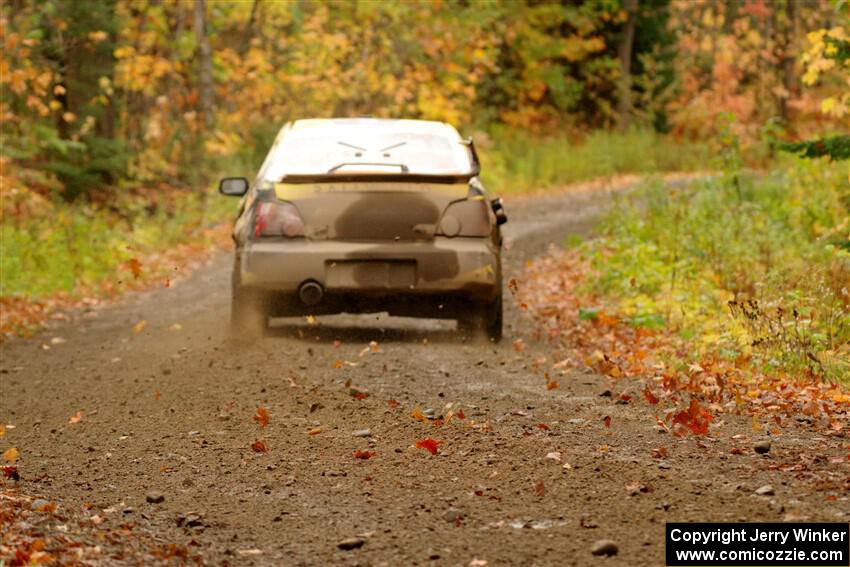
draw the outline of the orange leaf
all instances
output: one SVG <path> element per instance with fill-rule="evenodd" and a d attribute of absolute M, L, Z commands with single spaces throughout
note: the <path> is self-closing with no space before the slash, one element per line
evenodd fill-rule
<path fill-rule="evenodd" d="M 410 415 L 415 419 L 422 422 L 428 422 L 427 418 L 422 412 L 419 406 L 415 406 Z"/>
<path fill-rule="evenodd" d="M 3 457 L 5 461 L 13 464 L 20 458 L 20 454 L 17 448 L 13 447 L 8 449 L 3 453 Z"/>
<path fill-rule="evenodd" d="M 525 350 L 525 346 L 524 342 L 522 338 L 517 338 L 512 344 L 514 349 L 517 353 L 521 353 Z"/>
<path fill-rule="evenodd" d="M 649 404 L 654 405 L 658 404 L 659 400 L 651 391 L 648 386 L 647 386 L 644 391 L 644 396 Z"/>
<path fill-rule="evenodd" d="M 269 422 L 269 415 L 267 409 L 263 407 L 258 407 L 252 419 L 257 422 L 260 426 L 262 428 L 266 427 Z"/>
<path fill-rule="evenodd" d="M 442 441 L 431 439 L 433 438 L 426 438 L 416 442 L 415 447 L 427 450 L 433 455 L 437 455 L 439 445 L 443 442 Z"/>
<path fill-rule="evenodd" d="M 343 363 L 341 360 L 337 359 L 332 363 L 331 367 L 335 369 L 339 369 L 343 367 Z"/>
<path fill-rule="evenodd" d="M 83 416 L 83 412 L 82 411 L 78 411 L 68 419 L 70 424 L 74 424 L 78 423 L 82 420 Z"/>
<path fill-rule="evenodd" d="M 547 390 L 552 390 L 558 388 L 559 386 L 558 382 L 553 380 L 549 380 L 547 383 Z"/>
<path fill-rule="evenodd" d="M 546 431 L 550 430 L 550 426 L 544 423 L 540 423 L 536 426 L 540 429 Z"/>
<path fill-rule="evenodd" d="M 268 452 L 268 448 L 264 441 L 260 440 L 255 440 L 250 446 L 253 451 L 260 453 L 264 453 Z"/>
<path fill-rule="evenodd" d="M 465 414 L 462 408 L 458 410 L 457 414 L 456 414 L 459 419 L 464 420 L 465 418 Z"/>
<path fill-rule="evenodd" d="M 317 435 L 321 433 L 322 432 L 322 428 L 321 427 L 317 427 L 307 432 L 308 435 Z"/>
<path fill-rule="evenodd" d="M 544 483 L 542 481 L 535 484 L 534 489 L 535 494 L 539 497 L 543 497 L 546 493 L 546 491 Z"/>
<path fill-rule="evenodd" d="M 127 266 L 133 275 L 134 279 L 138 279 L 141 274 L 141 268 L 142 264 L 139 260 L 135 258 L 131 258 L 131 259 L 127 261 Z"/>
<path fill-rule="evenodd" d="M 602 419 L 603 422 L 606 428 L 610 428 L 611 422 L 611 417 L 609 416 L 604 416 Z"/>
<path fill-rule="evenodd" d="M 351 394 L 355 399 L 359 400 L 363 400 L 369 397 L 369 394 L 365 392 L 355 391 L 354 390 Z"/>
<path fill-rule="evenodd" d="M 399 404 L 396 400 L 392 399 L 391 399 L 387 401 L 387 404 L 389 408 L 393 409 L 397 408 Z"/>
<path fill-rule="evenodd" d="M 358 459 L 367 460 L 377 455 L 375 452 L 369 451 L 356 450 L 354 453 L 354 458 Z"/>

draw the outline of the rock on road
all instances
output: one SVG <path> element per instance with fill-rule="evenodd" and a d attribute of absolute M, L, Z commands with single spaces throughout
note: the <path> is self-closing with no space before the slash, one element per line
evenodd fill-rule
<path fill-rule="evenodd" d="M 561 378 L 559 389 L 548 391 L 531 361 L 546 352 L 530 339 L 530 324 L 506 297 L 506 339 L 499 345 L 465 342 L 453 332 L 454 323 L 367 316 L 320 317 L 315 327 L 302 320 L 285 320 L 257 344 L 235 349 L 225 341 L 229 304 L 230 255 L 222 255 L 174 288 L 141 293 L 28 340 L 11 340 L 0 347 L 0 421 L 13 425 L 2 442 L 19 447 L 22 478 L 18 490 L 53 500 L 66 509 L 91 508 L 108 524 L 131 522 L 160 541 L 187 544 L 209 564 L 304 565 L 662 565 L 665 521 L 849 521 L 848 464 L 835 464 L 849 449 L 803 426 L 783 430 L 765 455 L 751 450 L 757 439 L 747 419 L 723 415 L 722 434 L 705 439 L 679 438 L 655 430 L 654 411 L 636 394 L 628 405 L 598 394 L 609 387 L 618 393 L 630 385 L 579 372 Z M 506 277 L 518 277 L 525 262 L 571 233 L 586 234 L 610 196 L 598 192 L 557 195 L 508 203 Z M 414 406 L 440 414 L 448 404 L 465 414 L 440 428 L 411 418 Z M 428 436 L 440 442 L 436 456 L 414 444 Z M 610 540 L 617 555 L 593 554 L 600 540 Z M 269 422 L 263 429 L 252 417 L 260 405 L 268 410 Z M 510 341 L 524 336 L 530 353 L 516 354 Z M 825 498 L 824 484 L 845 488 L 838 498 Z M 129 542 L 101 542 L 115 557 Z M 767 483 L 775 489 L 769 496 L 755 493 Z M 268 452 L 252 451 L 254 441 L 262 441 Z M 652 450 L 664 447 L 667 458 L 654 458 Z M 361 353 L 374 340 L 381 351 Z M 141 319 L 148 322 L 140 333 L 132 330 Z M 610 430 L 601 421 L 606 414 L 612 417 Z M 77 424 L 68 420 L 81 411 Z"/>

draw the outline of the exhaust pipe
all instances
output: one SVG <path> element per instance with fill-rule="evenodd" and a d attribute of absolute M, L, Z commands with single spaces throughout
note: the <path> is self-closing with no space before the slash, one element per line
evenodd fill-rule
<path fill-rule="evenodd" d="M 324 292 L 322 286 L 316 282 L 312 281 L 307 281 L 302 284 L 299 289 L 299 297 L 303 303 L 310 306 L 318 304 L 322 299 Z"/>

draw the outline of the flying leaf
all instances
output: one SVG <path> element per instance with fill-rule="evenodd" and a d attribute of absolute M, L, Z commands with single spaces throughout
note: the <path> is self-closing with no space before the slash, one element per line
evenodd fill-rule
<path fill-rule="evenodd" d="M 17 448 L 13 447 L 8 449 L 3 453 L 3 457 L 5 461 L 13 464 L 17 462 L 20 457 L 20 454 Z"/>
<path fill-rule="evenodd" d="M 265 442 L 261 440 L 256 440 L 249 445 L 253 451 L 259 453 L 264 453 L 268 452 L 268 448 Z"/>
<path fill-rule="evenodd" d="M 436 440 L 429 437 L 415 442 L 415 448 L 420 448 L 426 450 L 432 454 L 432 455 L 436 455 L 438 452 L 438 448 L 442 441 Z"/>
<path fill-rule="evenodd" d="M 141 268 L 142 264 L 139 260 L 135 258 L 131 258 L 131 259 L 127 261 L 127 266 L 133 275 L 134 279 L 138 279 L 141 274 Z"/>
<path fill-rule="evenodd" d="M 267 426 L 269 422 L 269 415 L 267 409 L 263 407 L 258 407 L 252 419 L 258 423 L 261 428 L 263 428 Z"/>
<path fill-rule="evenodd" d="M 377 455 L 377 453 L 371 451 L 355 450 L 354 453 L 354 458 L 357 459 L 367 460 Z"/>

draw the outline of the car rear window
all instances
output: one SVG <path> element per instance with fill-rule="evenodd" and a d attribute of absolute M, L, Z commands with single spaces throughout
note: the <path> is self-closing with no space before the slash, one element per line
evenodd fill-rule
<path fill-rule="evenodd" d="M 369 131 L 363 128 L 339 128 L 324 130 L 321 134 L 309 130 L 288 133 L 277 147 L 265 177 L 271 181 L 278 181 L 289 175 L 311 175 L 331 173 L 405 173 L 425 175 L 465 175 L 473 169 L 469 147 L 460 140 L 434 134 L 420 133 Z"/>

